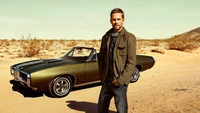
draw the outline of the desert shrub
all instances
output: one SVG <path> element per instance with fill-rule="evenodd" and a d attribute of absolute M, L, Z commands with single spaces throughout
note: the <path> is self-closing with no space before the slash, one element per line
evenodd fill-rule
<path fill-rule="evenodd" d="M 33 40 L 30 36 L 29 34 L 29 37 L 26 39 L 25 40 L 23 36 L 23 38 L 20 42 L 20 45 L 22 50 L 20 56 L 21 57 L 30 57 L 37 56 L 39 53 L 41 49 L 40 46 L 40 41 L 35 38 Z"/>
<path fill-rule="evenodd" d="M 92 41 L 91 39 L 92 45 L 92 47 L 97 47 L 98 49 L 100 45 L 99 44 L 98 40 L 93 39 Z"/>
<path fill-rule="evenodd" d="M 13 43 L 17 42 L 17 40 L 15 39 L 11 39 L 10 42 Z"/>
<path fill-rule="evenodd" d="M 6 47 L 10 45 L 9 40 L 5 39 L 4 39 L 0 41 L 0 46 L 5 47 Z"/>
<path fill-rule="evenodd" d="M 54 43 L 50 43 L 52 42 L 47 40 L 42 40 L 40 43 L 40 47 L 44 50 L 49 50 L 50 48 L 53 44 Z"/>
<path fill-rule="evenodd" d="M 178 40 L 167 40 L 168 44 L 168 49 L 171 50 L 188 51 L 193 50 L 194 50 L 198 48 L 198 44 L 196 42 L 187 40 L 180 39 Z"/>
<path fill-rule="evenodd" d="M 158 46 L 165 41 L 161 39 L 153 39 L 149 40 L 145 39 L 138 39 L 137 41 L 137 45 L 141 45 L 150 46 Z"/>
<path fill-rule="evenodd" d="M 77 45 L 77 44 L 76 40 L 70 40 L 67 45 L 67 47 L 73 47 Z"/>
<path fill-rule="evenodd" d="M 141 53 L 141 51 L 142 47 L 141 42 L 137 42 L 136 45 L 136 53 Z"/>
<path fill-rule="evenodd" d="M 152 49 L 151 52 L 162 53 L 160 54 L 165 54 L 165 51 L 164 50 L 159 48 L 154 48 L 156 49 Z"/>
<path fill-rule="evenodd" d="M 200 34 L 198 33 L 190 32 L 188 32 L 183 34 L 177 35 L 176 35 L 168 39 L 166 39 L 166 41 L 168 44 L 168 49 L 172 50 L 187 51 L 194 50 L 198 48 L 200 44 L 200 37 L 199 39 Z"/>
<path fill-rule="evenodd" d="M 156 39 L 149 41 L 151 42 L 151 46 L 161 46 L 159 45 L 165 41 L 161 39 Z"/>
<path fill-rule="evenodd" d="M 67 40 L 58 40 L 58 41 L 61 45 L 65 45 L 66 41 Z"/>

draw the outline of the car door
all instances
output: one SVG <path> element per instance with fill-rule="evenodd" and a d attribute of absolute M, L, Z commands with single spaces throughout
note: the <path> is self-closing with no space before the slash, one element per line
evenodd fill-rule
<path fill-rule="evenodd" d="M 99 75 L 98 63 L 97 59 L 92 59 L 94 60 L 88 61 L 86 63 L 86 82 L 94 82 L 100 80 Z"/>

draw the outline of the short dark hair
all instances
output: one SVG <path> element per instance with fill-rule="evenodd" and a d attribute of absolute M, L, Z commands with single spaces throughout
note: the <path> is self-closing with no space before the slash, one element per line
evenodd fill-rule
<path fill-rule="evenodd" d="M 122 9 L 118 8 L 114 8 L 111 12 L 110 14 L 110 18 L 111 18 L 113 13 L 122 13 L 122 17 L 124 20 L 124 13 Z"/>

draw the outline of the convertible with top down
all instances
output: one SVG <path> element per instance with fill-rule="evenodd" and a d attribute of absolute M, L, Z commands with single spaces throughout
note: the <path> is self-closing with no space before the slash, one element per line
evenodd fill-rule
<path fill-rule="evenodd" d="M 86 47 L 73 47 L 72 49 L 63 56 L 58 58 L 52 59 L 45 59 L 33 60 L 20 63 L 12 65 L 10 68 L 10 72 L 11 74 L 14 78 L 14 80 L 19 82 L 23 84 L 23 86 L 29 87 L 35 91 L 40 92 L 48 92 L 51 96 L 56 97 L 62 97 L 66 96 L 70 92 L 72 88 L 89 84 L 100 82 L 99 76 L 98 65 L 98 54 L 96 50 L 97 49 Z M 137 55 L 136 58 L 136 66 L 134 70 L 135 70 L 130 79 L 130 82 L 135 82 L 139 79 L 140 75 L 140 72 L 152 68 L 155 62 L 154 58 L 150 56 L 141 55 Z"/>

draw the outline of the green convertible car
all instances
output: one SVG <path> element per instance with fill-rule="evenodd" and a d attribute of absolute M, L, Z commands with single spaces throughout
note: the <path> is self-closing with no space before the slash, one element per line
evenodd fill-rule
<path fill-rule="evenodd" d="M 67 95 L 71 90 L 74 87 L 90 84 L 100 82 L 98 68 L 98 54 L 96 50 L 97 49 L 85 47 L 73 47 L 72 49 L 63 56 L 59 58 L 53 59 L 45 59 L 35 60 L 19 63 L 11 66 L 10 69 L 11 74 L 14 78 L 15 81 L 18 81 L 23 84 L 23 86 L 29 87 L 38 92 L 48 92 L 51 96 L 56 97 L 63 97 Z M 135 82 L 139 79 L 140 73 L 140 71 L 144 71 L 151 68 L 154 65 L 155 61 L 153 57 L 149 56 L 137 55 L 137 62 L 136 66 L 135 71 L 130 79 L 131 82 Z"/>

